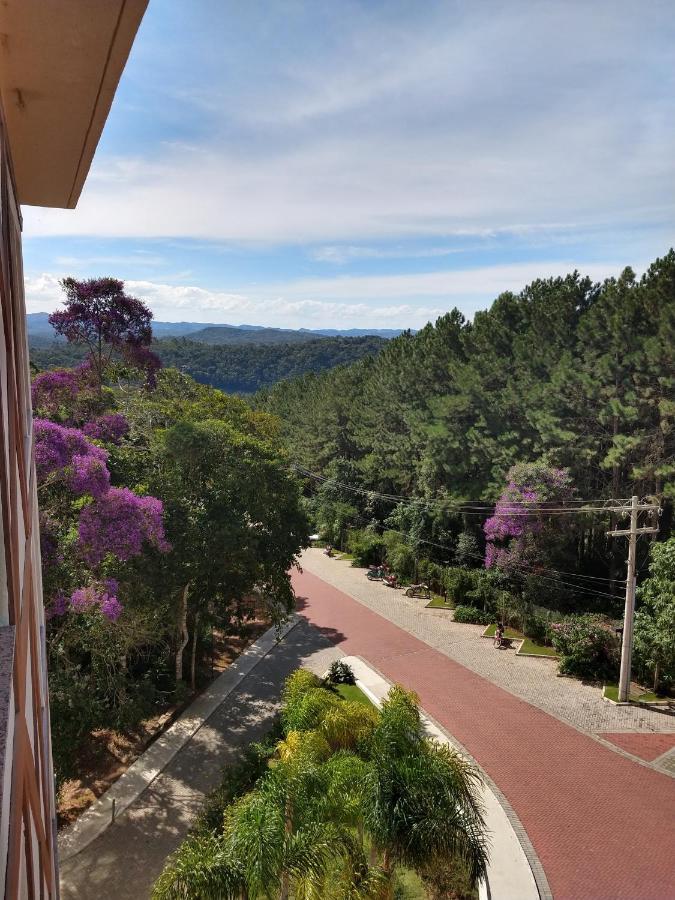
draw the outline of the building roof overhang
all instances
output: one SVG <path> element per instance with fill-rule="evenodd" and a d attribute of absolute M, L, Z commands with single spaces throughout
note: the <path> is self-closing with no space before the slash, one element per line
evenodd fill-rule
<path fill-rule="evenodd" d="M 4 0 L 0 5 L 0 88 L 19 202 L 31 205 L 72 208 L 76 206 L 118 84 L 147 4 L 148 0 Z"/>

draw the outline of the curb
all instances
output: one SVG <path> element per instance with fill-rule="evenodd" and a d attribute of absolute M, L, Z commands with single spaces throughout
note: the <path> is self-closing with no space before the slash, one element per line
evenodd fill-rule
<path fill-rule="evenodd" d="M 99 797 L 74 823 L 58 837 L 60 862 L 68 860 L 80 853 L 113 823 L 113 814 L 118 817 L 132 805 L 204 724 L 235 688 L 301 620 L 294 614 L 280 632 L 273 626 L 250 646 L 188 706 L 175 722 L 148 747 L 106 792 Z"/>
<path fill-rule="evenodd" d="M 461 743 L 460 743 L 421 708 L 421 717 L 428 735 L 444 743 L 450 744 L 479 770 L 483 781 L 483 800 L 487 827 L 491 833 L 494 858 L 488 865 L 487 883 L 483 881 L 479 887 L 479 900 L 511 900 L 516 897 L 520 900 L 552 900 L 552 894 L 542 865 L 519 818 L 500 790 Z M 379 708 L 392 683 L 360 657 L 348 656 L 342 659 L 349 664 L 354 672 L 358 688 Z"/>

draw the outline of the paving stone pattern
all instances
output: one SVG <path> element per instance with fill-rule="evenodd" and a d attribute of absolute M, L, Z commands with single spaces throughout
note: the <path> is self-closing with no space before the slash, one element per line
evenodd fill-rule
<path fill-rule="evenodd" d="M 403 591 L 391 589 L 381 582 L 367 580 L 364 569 L 354 567 L 347 561 L 327 557 L 321 549 L 306 550 L 301 559 L 301 566 L 337 588 L 430 646 L 519 697 L 581 729 L 593 733 L 630 731 L 675 732 L 675 718 L 664 713 L 632 707 L 619 707 L 603 701 L 599 688 L 583 684 L 575 679 L 557 677 L 555 660 L 530 657 L 515 657 L 515 650 L 496 650 L 488 639 L 480 637 L 485 627 L 453 623 L 451 611 L 425 609 L 425 600 L 404 597 Z"/>
<path fill-rule="evenodd" d="M 420 622 L 417 610 L 393 594 L 387 619 L 309 571 L 308 563 L 303 574 L 293 576 L 301 614 L 341 649 L 343 655 L 360 656 L 391 681 L 397 681 L 418 692 L 423 708 L 468 750 L 509 801 L 534 847 L 556 900 L 664 900 L 675 897 L 675 779 L 621 753 L 542 710 L 548 691 L 538 693 L 528 680 L 527 691 L 539 698 L 537 705 L 519 698 L 515 693 L 482 676 L 449 656 L 447 624 L 430 628 L 425 641 L 391 623 L 394 615 L 414 624 Z M 486 640 L 484 654 L 499 655 Z M 450 647 L 459 654 L 457 637 Z M 445 648 L 435 650 L 432 640 Z M 482 658 L 476 646 L 476 661 Z M 506 660 L 492 665 L 506 666 Z"/>

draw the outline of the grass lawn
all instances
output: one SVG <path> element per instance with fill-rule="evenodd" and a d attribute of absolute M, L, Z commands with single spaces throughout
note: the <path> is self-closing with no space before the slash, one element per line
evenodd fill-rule
<path fill-rule="evenodd" d="M 547 646 L 536 642 L 531 639 L 526 637 L 520 632 L 511 628 L 505 628 L 505 637 L 515 640 L 523 640 L 522 646 L 517 650 L 517 655 L 531 655 L 547 657 L 556 657 L 557 655 L 553 647 Z M 483 633 L 483 637 L 493 638 L 496 630 L 496 624 L 490 624 Z"/>
<path fill-rule="evenodd" d="M 507 626 L 504 631 L 504 636 L 513 640 L 521 640 L 525 637 L 522 633 Z M 492 638 L 495 636 L 496 628 L 496 623 L 493 623 L 486 628 L 482 636 Z"/>
<path fill-rule="evenodd" d="M 525 654 L 548 657 L 556 657 L 557 655 L 555 650 L 553 647 L 536 643 L 529 638 L 525 638 L 522 645 L 519 649 L 517 655 L 520 654 L 525 655 Z"/>
<path fill-rule="evenodd" d="M 342 684 L 332 685 L 332 689 L 336 691 L 343 699 L 358 702 L 368 706 L 373 706 L 370 700 L 356 685 Z"/>
<path fill-rule="evenodd" d="M 434 595 L 429 603 L 427 603 L 425 608 L 444 609 L 449 610 L 454 609 L 454 603 L 451 601 L 445 602 L 444 598 L 436 595 Z"/>
<path fill-rule="evenodd" d="M 663 696 L 657 695 L 651 691 L 647 691 L 642 693 L 631 692 L 629 698 L 631 702 L 651 703 L 667 699 Z M 603 692 L 603 696 L 615 702 L 618 702 L 618 685 L 605 685 Z"/>

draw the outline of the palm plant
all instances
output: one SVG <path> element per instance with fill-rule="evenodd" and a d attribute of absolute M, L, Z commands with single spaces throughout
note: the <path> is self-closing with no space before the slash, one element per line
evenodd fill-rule
<path fill-rule="evenodd" d="M 452 749 L 424 737 L 415 696 L 398 687 L 393 689 L 383 707 L 380 723 L 373 737 L 370 768 L 365 777 L 363 802 L 365 826 L 382 858 L 382 865 L 386 873 L 392 874 L 397 863 L 422 871 L 437 859 L 454 859 L 467 869 L 471 882 L 475 883 L 485 872 L 487 852 L 482 808 L 475 794 L 480 781 L 478 773 Z"/>
<path fill-rule="evenodd" d="M 182 846 L 156 884 L 154 900 L 194 900 L 275 898 L 301 900 L 382 900 L 393 895 L 397 864 L 414 868 L 441 897 L 441 885 L 452 882 L 454 875 L 473 884 L 485 871 L 486 857 L 482 811 L 476 797 L 478 773 L 451 749 L 424 738 L 416 696 L 399 687 L 392 688 L 381 714 L 361 704 L 344 701 L 321 686 L 315 676 L 298 671 L 286 683 L 282 716 L 285 732 L 256 787 L 225 808 L 222 830 L 216 833 L 206 824 Z"/>
<path fill-rule="evenodd" d="M 245 877 L 241 867 L 231 856 L 225 846 L 221 836 L 206 832 L 198 832 L 187 839 L 165 868 L 154 886 L 152 896 L 154 900 L 238 900 L 247 896 Z"/>

